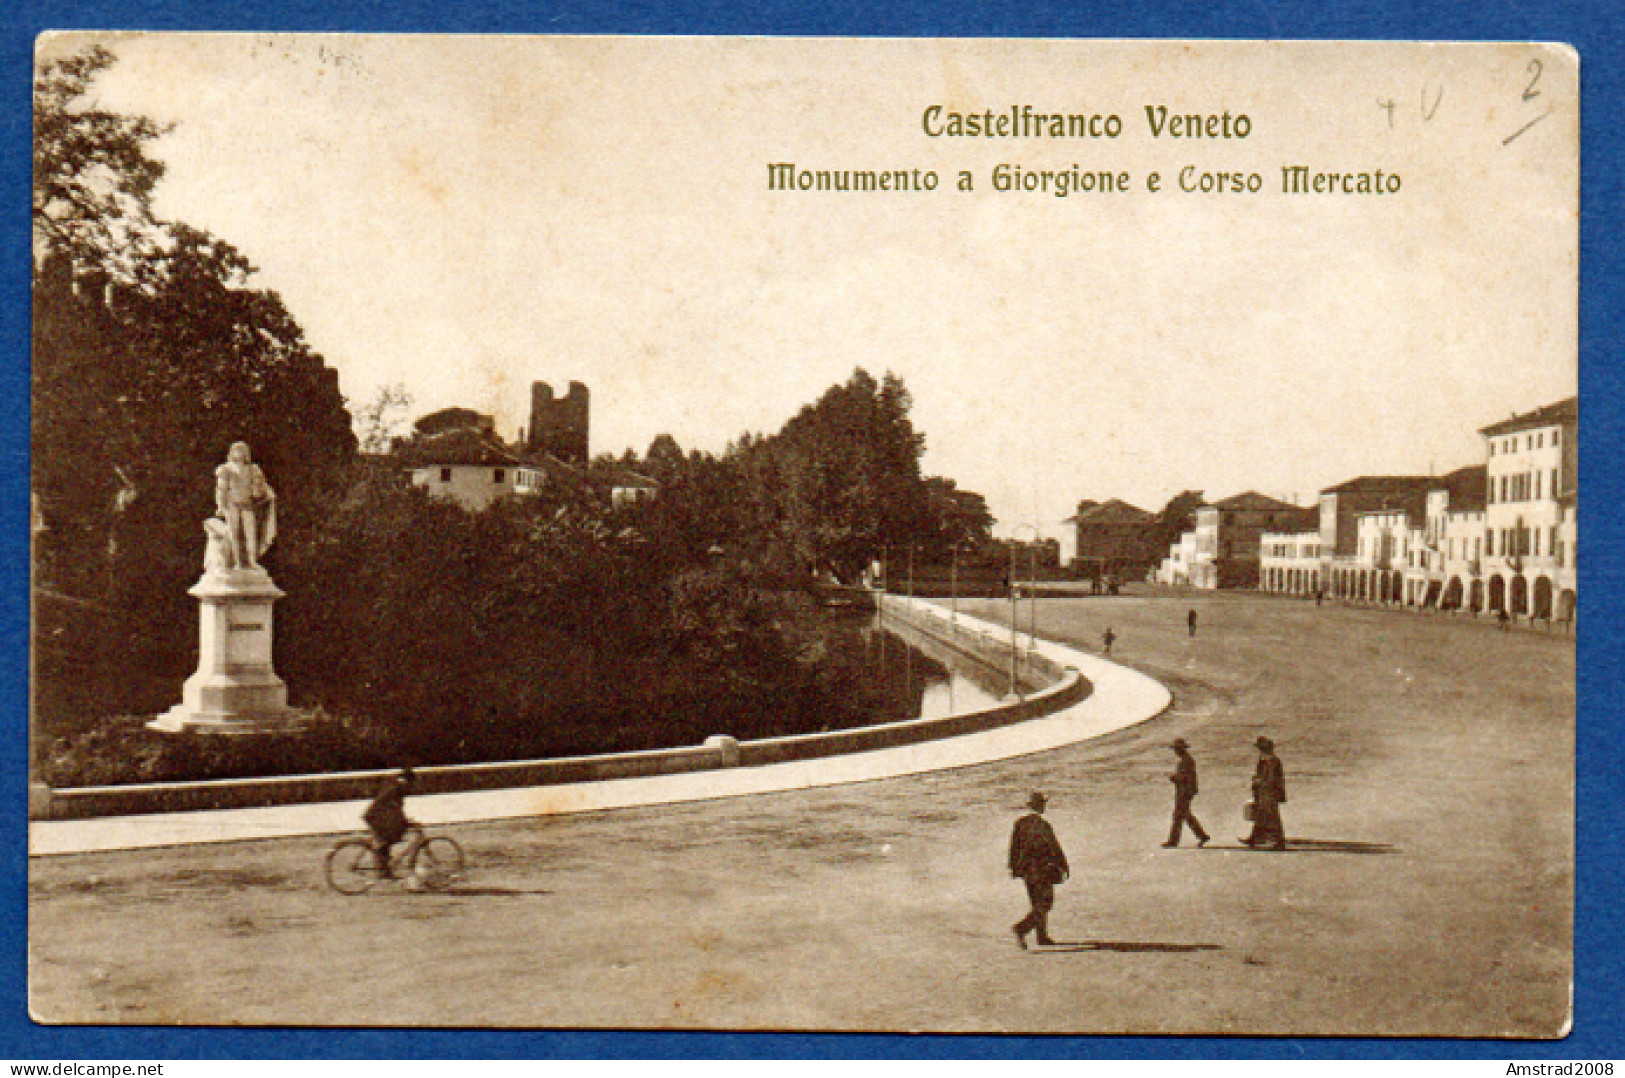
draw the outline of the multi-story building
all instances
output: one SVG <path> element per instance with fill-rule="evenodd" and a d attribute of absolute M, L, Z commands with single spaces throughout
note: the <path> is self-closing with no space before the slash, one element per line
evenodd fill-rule
<path fill-rule="evenodd" d="M 1319 521 L 1321 540 L 1321 586 L 1330 596 L 1369 599 L 1377 583 L 1372 577 L 1376 567 L 1360 558 L 1357 519 L 1361 513 L 1401 512 L 1410 519 L 1420 519 L 1424 513 L 1427 491 L 1432 478 L 1425 476 L 1362 476 L 1322 490 L 1319 499 Z"/>
<path fill-rule="evenodd" d="M 1422 513 L 1401 508 L 1371 510 L 1355 514 L 1355 553 L 1345 566 L 1353 572 L 1356 598 L 1383 603 L 1403 602 L 1405 574 L 1422 542 L 1424 530 Z"/>
<path fill-rule="evenodd" d="M 1081 502 L 1077 513 L 1065 522 L 1073 526 L 1067 566 L 1077 575 L 1094 581 L 1140 579 L 1158 562 L 1157 516 L 1118 499 L 1111 499 L 1103 503 Z"/>
<path fill-rule="evenodd" d="M 1482 465 L 1472 465 L 1455 471 L 1433 482 L 1427 491 L 1423 526 L 1413 539 L 1406 568 L 1404 602 L 1412 607 L 1480 611 L 1484 604 L 1482 569 L 1486 468 Z"/>
<path fill-rule="evenodd" d="M 433 496 L 451 498 L 472 512 L 483 509 L 499 498 L 509 495 L 534 480 L 528 477 L 521 479 L 522 459 L 492 435 L 475 427 L 451 430 L 414 440 L 402 448 L 401 455 L 409 470 L 412 484 L 425 489 Z"/>
<path fill-rule="evenodd" d="M 1509 618 L 1572 624 L 1576 609 L 1578 398 L 1570 398 L 1483 428 L 1487 462 L 1458 469 L 1444 476 L 1362 476 L 1321 491 L 1316 531 L 1312 524 L 1265 529 L 1259 536 L 1258 585 L 1262 590 L 1292 594 L 1325 593 L 1335 597 L 1481 615 L 1504 612 Z M 1225 561 L 1245 552 L 1244 535 L 1220 507 L 1258 495 L 1243 495 L 1199 510 L 1196 529 L 1183 535 L 1155 577 L 1159 582 L 1214 587 L 1245 586 L 1238 570 Z"/>
<path fill-rule="evenodd" d="M 1191 580 L 1193 586 L 1205 588 L 1253 588 L 1259 585 L 1262 535 L 1272 532 L 1292 532 L 1311 526 L 1317 511 L 1248 491 L 1199 508 L 1196 512 L 1196 553 Z"/>
<path fill-rule="evenodd" d="M 1320 591 L 1321 537 L 1316 527 L 1291 531 L 1273 531 L 1263 533 L 1260 538 L 1260 562 L 1259 589 L 1268 592 L 1295 595 L 1313 595 Z"/>
<path fill-rule="evenodd" d="M 546 383 L 533 383 L 530 433 L 521 430 L 515 444 L 509 445 L 496 435 L 492 417 L 464 408 L 449 408 L 418 420 L 415 436 L 400 446 L 399 455 L 408 468 L 412 484 L 428 491 L 432 496 L 451 498 L 468 510 L 478 512 L 504 496 L 536 494 L 554 483 L 584 483 L 602 492 L 616 507 L 652 497 L 659 486 L 651 479 L 620 465 L 588 463 L 588 390 L 581 384 L 573 381 L 565 398 L 556 399 Z"/>
<path fill-rule="evenodd" d="M 1181 534 L 1176 542 L 1170 544 L 1169 555 L 1162 561 L 1153 578 L 1156 583 L 1168 586 L 1188 586 L 1192 584 L 1197 562 L 1197 538 L 1195 530 L 1190 530 Z"/>
<path fill-rule="evenodd" d="M 1488 452 L 1483 557 L 1487 609 L 1534 620 L 1572 621 L 1577 587 L 1577 398 L 1569 398 L 1481 429 Z"/>

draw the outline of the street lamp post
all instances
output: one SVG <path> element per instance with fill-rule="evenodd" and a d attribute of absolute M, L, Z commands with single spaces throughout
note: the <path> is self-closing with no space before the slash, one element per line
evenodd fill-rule
<path fill-rule="evenodd" d="M 1036 643 L 1037 625 L 1037 547 L 1042 536 L 1038 525 L 1031 523 L 1024 523 L 1016 526 L 1015 532 L 1019 532 L 1024 527 L 1032 530 L 1033 536 L 1029 549 L 1029 640 L 1028 644 L 1029 652 Z M 1014 563 L 1012 550 L 1012 569 Z M 1014 609 L 1011 614 L 1014 618 Z"/>
<path fill-rule="evenodd" d="M 1036 554 L 1038 543 L 1038 533 L 1035 527 L 1033 541 L 1029 548 L 1029 609 L 1030 613 L 1029 624 L 1029 638 L 1028 647 L 1030 652 L 1036 643 L 1037 617 L 1037 575 Z"/>
<path fill-rule="evenodd" d="M 1010 603 L 1010 691 L 1012 695 L 1018 694 L 1019 685 L 1017 664 L 1018 660 L 1018 587 L 1016 579 L 1016 544 L 1012 537 L 1009 546 L 1009 562 L 1008 579 Z"/>

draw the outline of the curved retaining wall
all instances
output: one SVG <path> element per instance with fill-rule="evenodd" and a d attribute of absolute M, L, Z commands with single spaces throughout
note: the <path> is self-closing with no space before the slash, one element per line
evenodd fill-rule
<path fill-rule="evenodd" d="M 1019 682 L 1029 695 L 974 712 L 826 732 L 741 742 L 722 735 L 700 746 L 593 756 L 418 768 L 415 796 L 565 785 L 787 763 L 915 745 L 1009 726 L 1067 709 L 1090 695 L 1090 683 L 1071 667 L 1044 653 L 1040 648 L 1018 647 Z M 362 800 L 370 797 L 390 770 L 267 778 L 35 790 L 30 799 L 30 818 L 57 820 Z M 954 619 L 930 604 L 895 596 L 881 596 L 885 614 L 978 661 L 1003 670 L 1010 664 L 1010 634 L 969 618 Z"/>

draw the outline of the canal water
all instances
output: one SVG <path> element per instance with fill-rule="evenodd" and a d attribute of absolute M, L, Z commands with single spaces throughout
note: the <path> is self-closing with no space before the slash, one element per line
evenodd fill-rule
<path fill-rule="evenodd" d="M 887 620 L 883 626 L 880 616 L 847 615 L 833 620 L 830 629 L 833 635 L 861 644 L 868 676 L 883 701 L 882 712 L 869 721 L 882 722 L 918 717 L 933 718 L 979 710 L 996 705 L 1009 688 L 1007 672 L 976 662 L 909 627 Z"/>

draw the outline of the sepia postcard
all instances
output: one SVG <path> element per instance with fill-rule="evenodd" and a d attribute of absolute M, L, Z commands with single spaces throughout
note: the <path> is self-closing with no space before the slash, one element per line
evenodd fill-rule
<path fill-rule="evenodd" d="M 51 1025 L 1172 1034 L 1555 1039 L 1573 1027 L 1578 459 L 1579 57 L 1564 44 L 344 35 L 59 32 L 35 44 L 28 986 L 33 1021 Z"/>

